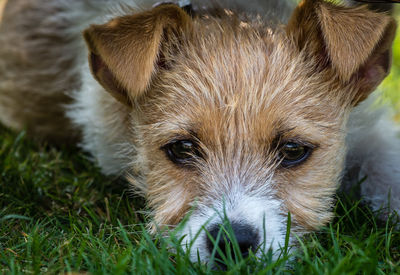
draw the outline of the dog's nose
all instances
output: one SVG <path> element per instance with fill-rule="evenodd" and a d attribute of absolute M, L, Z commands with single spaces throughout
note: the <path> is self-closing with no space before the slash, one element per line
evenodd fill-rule
<path fill-rule="evenodd" d="M 259 237 L 257 231 L 250 225 L 244 223 L 236 222 L 232 222 L 231 227 L 235 237 L 241 253 L 244 258 L 248 256 L 250 250 L 254 251 L 257 247 L 259 242 Z M 209 233 L 212 239 L 207 236 L 207 248 L 211 254 L 214 247 L 214 244 L 218 237 L 219 232 L 221 229 L 221 225 L 215 225 L 210 228 Z M 222 231 L 218 242 L 218 246 L 224 254 L 226 251 L 227 245 L 230 246 L 232 253 L 233 258 L 234 256 L 234 251 L 230 237 L 223 231 Z M 220 258 L 217 252 L 216 258 Z"/>

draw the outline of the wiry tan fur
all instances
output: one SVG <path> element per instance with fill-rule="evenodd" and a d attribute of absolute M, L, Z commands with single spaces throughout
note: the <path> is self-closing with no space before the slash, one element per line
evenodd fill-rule
<path fill-rule="evenodd" d="M 155 209 L 156 216 L 164 224 L 174 224 L 183 215 L 171 209 L 188 209 L 190 205 L 175 207 L 182 203 L 168 192 L 170 186 L 163 183 L 169 182 L 186 191 L 184 196 L 189 204 L 197 198 L 202 202 L 202 198 L 217 197 L 231 189 L 231 183 L 219 177 L 240 172 L 239 177 L 254 177 L 254 183 L 250 179 L 247 188 L 256 190 L 262 187 L 265 178 L 275 169 L 273 140 L 283 131 L 283 138 L 301 138 L 307 131 L 310 142 L 317 144 L 322 151 L 343 152 L 343 136 L 339 135 L 344 126 L 342 122 L 347 113 L 332 103 L 340 99 L 334 97 L 335 91 L 331 94 L 323 93 L 331 83 L 321 82 L 321 75 L 315 75 L 315 79 L 306 84 L 302 80 L 312 72 L 312 64 L 307 64 L 291 42 L 285 38 L 283 31 L 271 33 L 264 29 L 250 29 L 234 19 L 218 20 L 213 19 L 198 21 L 198 25 L 209 26 L 190 39 L 175 58 L 175 68 L 161 74 L 154 84 L 156 91 L 153 98 L 150 92 L 145 103 L 140 103 L 146 115 L 139 121 L 145 131 L 142 139 L 152 165 L 157 165 L 147 177 L 149 200 Z M 335 187 L 330 184 L 337 181 L 341 159 L 326 152 L 321 156 L 314 156 L 306 166 L 289 171 L 282 170 L 273 172 L 277 191 L 276 195 L 287 202 L 283 214 L 290 210 L 294 215 L 303 217 L 303 226 L 316 227 L 330 219 L 330 213 L 322 214 L 331 200 L 330 195 Z M 201 177 L 192 171 L 183 172 L 158 152 L 158 148 L 176 135 L 191 139 L 194 131 L 211 163 L 215 163 L 211 166 L 200 162 Z M 309 174 L 304 172 L 322 162 L 327 164 Z M 185 188 L 179 183 L 183 179 L 197 188 Z M 321 97 L 331 97 L 327 104 L 321 103 Z M 312 192 L 314 199 L 310 198 L 310 192 L 318 187 L 317 192 Z M 304 111 L 304 101 L 310 109 Z M 186 106 L 185 111 L 178 107 L 182 104 Z M 222 30 L 224 35 L 217 39 Z"/>
<path fill-rule="evenodd" d="M 19 0 L 6 9 L 5 23 L 1 26 L 0 39 L 6 46 L 0 50 L 0 72 L 7 74 L 0 83 L 0 117 L 4 124 L 17 129 L 26 126 L 32 134 L 59 140 L 81 132 L 82 148 L 91 152 L 106 174 L 125 174 L 138 192 L 147 197 L 156 226 L 176 226 L 191 209 L 195 212 L 184 231 L 190 235 L 200 221 L 210 218 L 212 223 L 219 220 L 208 213 L 225 206 L 229 220 L 251 223 L 260 232 L 264 220 L 269 234 L 264 242 L 276 249 L 282 243 L 284 224 L 288 211 L 292 214 L 293 231 L 301 234 L 317 229 L 331 219 L 333 196 L 345 172 L 344 165 L 352 169 L 345 181 L 354 183 L 372 166 L 380 168 L 399 157 L 387 153 L 386 145 L 373 144 L 382 166 L 363 150 L 362 144 L 369 146 L 362 138 L 369 134 L 360 126 L 363 122 L 361 109 L 366 108 L 363 102 L 390 70 L 391 45 L 395 31 L 395 23 L 389 15 L 370 11 L 365 7 L 339 7 L 323 1 L 305 1 L 297 7 L 287 25 L 272 24 L 263 16 L 220 9 L 201 11 L 193 18 L 175 5 L 162 5 L 148 11 L 117 17 L 104 24 L 92 25 L 83 32 L 89 51 L 84 50 L 76 33 L 66 27 L 74 22 L 53 20 L 47 21 L 53 27 L 67 28 L 73 35 L 66 38 L 64 31 L 48 37 L 42 31 L 50 29 L 46 25 L 27 31 L 17 24 L 28 21 L 16 18 L 20 11 L 30 11 L 36 23 L 39 12 L 26 1 Z M 365 193 L 376 209 L 383 203 L 382 196 L 393 190 L 392 209 L 400 210 L 400 168 L 392 167 L 385 178 L 372 177 L 379 186 L 377 195 L 372 192 L 374 181 L 366 181 Z M 197 142 L 201 153 L 190 167 L 182 167 L 172 162 L 162 148 L 173 140 L 192 140 Z M 303 164 L 290 168 L 281 167 L 279 157 L 280 144 L 288 141 L 306 144 L 314 149 L 311 155 Z M 385 122 L 385 130 L 390 131 L 391 148 L 400 149 L 393 125 Z M 380 139 L 381 120 L 377 119 L 371 128 L 371 138 Z M 202 257 L 207 258 L 202 238 L 197 245 Z M 255 203 L 255 209 L 245 209 L 243 202 Z M 46 52 L 38 43 L 45 43 L 50 49 Z M 82 61 L 82 56 L 89 54 L 89 63 Z M 348 122 L 350 116 L 356 123 Z"/>

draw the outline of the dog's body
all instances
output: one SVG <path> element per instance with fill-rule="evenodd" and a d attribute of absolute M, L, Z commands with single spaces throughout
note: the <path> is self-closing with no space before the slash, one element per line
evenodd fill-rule
<path fill-rule="evenodd" d="M 106 174 L 126 175 L 137 191 L 147 197 L 157 226 L 178 224 L 189 210 L 193 212 L 183 230 L 194 242 L 192 254 L 196 260 L 196 250 L 204 260 L 209 256 L 209 242 L 204 231 L 196 238 L 192 237 L 205 225 L 212 235 L 222 218 L 217 213 L 225 212 L 238 237 L 246 231 L 244 250 L 261 245 L 277 249 L 283 244 L 288 211 L 292 214 L 293 232 L 300 234 L 316 229 L 330 220 L 333 196 L 343 175 L 347 186 L 363 180 L 360 192 L 376 209 L 390 204 L 392 210 L 400 211 L 400 143 L 396 136 L 397 129 L 384 111 L 370 108 L 372 100 L 364 100 L 388 73 L 395 24 L 389 16 L 372 12 L 363 7 L 345 8 L 318 1 L 307 1 L 296 9 L 288 23 L 289 5 L 276 0 L 257 6 L 235 5 L 242 13 L 203 7 L 193 2 L 198 15 L 192 17 L 174 5 L 161 5 L 149 11 L 132 14 L 132 9 L 120 4 L 134 5 L 129 1 L 44 1 L 13 0 L 6 7 L 0 32 L 0 118 L 5 125 L 20 130 L 26 127 L 30 134 L 59 142 L 81 139 L 81 147 L 91 153 Z M 146 1 L 139 6 L 149 8 L 154 3 Z M 87 51 L 81 32 L 88 27 L 84 34 L 88 47 Z M 276 9 L 277 2 L 285 7 Z M 278 19 L 287 25 L 277 24 Z"/>

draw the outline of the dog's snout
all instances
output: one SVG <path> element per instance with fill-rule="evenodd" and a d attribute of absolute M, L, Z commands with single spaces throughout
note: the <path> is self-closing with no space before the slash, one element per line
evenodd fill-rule
<path fill-rule="evenodd" d="M 250 250 L 254 251 L 257 247 L 259 242 L 259 237 L 257 231 L 250 225 L 244 223 L 233 222 L 231 225 L 232 232 L 235 236 L 230 236 L 225 233 L 230 231 L 228 230 L 221 229 L 221 225 L 215 225 L 210 228 L 209 233 L 210 237 L 207 235 L 207 248 L 211 254 L 214 248 L 214 244 L 218 240 L 217 244 L 223 253 L 227 253 L 227 246 L 230 246 L 230 250 L 232 253 L 232 257 L 234 257 L 234 249 L 231 238 L 235 238 L 239 248 L 240 252 L 243 257 L 247 257 Z M 217 252 L 216 258 L 220 258 Z M 219 239 L 217 238 L 220 233 Z"/>

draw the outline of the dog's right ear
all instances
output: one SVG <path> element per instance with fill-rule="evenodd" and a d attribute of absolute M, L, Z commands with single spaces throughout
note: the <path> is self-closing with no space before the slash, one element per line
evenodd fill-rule
<path fill-rule="evenodd" d="M 308 58 L 314 60 L 317 66 L 316 72 L 331 68 L 339 78 L 342 84 L 346 85 L 350 84 L 354 89 L 351 95 L 343 95 L 352 100 L 351 104 L 355 105 L 366 98 L 381 82 L 390 72 L 392 45 L 396 30 L 396 23 L 388 14 L 370 11 L 367 6 L 353 7 L 337 6 L 330 2 L 321 0 L 303 0 L 298 6 L 294 12 L 287 27 L 288 34 L 293 38 L 299 49 L 306 53 Z"/>
<path fill-rule="evenodd" d="M 166 37 L 182 35 L 190 27 L 191 19 L 182 9 L 175 5 L 165 4 L 167 5 L 161 5 L 149 11 L 139 13 L 114 19 L 103 25 L 93 25 L 84 31 L 84 37 L 87 43 L 89 50 L 89 62 L 93 74 L 97 81 L 110 93 L 118 100 L 126 105 L 131 106 L 136 97 L 144 93 L 148 88 L 154 75 L 158 69 L 161 47 Z M 172 41 L 179 41 L 179 39 L 175 39 Z"/>

